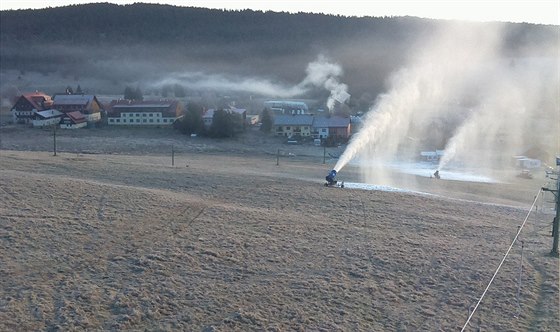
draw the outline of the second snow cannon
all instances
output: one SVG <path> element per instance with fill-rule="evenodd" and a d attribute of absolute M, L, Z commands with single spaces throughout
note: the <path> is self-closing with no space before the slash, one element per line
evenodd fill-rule
<path fill-rule="evenodd" d="M 337 171 L 333 169 L 329 173 L 326 177 L 327 184 L 326 182 L 325 185 L 326 186 L 332 186 L 337 184 L 337 180 L 335 180 L 336 174 L 337 176 Z"/>

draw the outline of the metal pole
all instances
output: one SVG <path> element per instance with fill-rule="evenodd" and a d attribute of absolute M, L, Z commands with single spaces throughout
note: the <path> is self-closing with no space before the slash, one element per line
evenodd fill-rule
<path fill-rule="evenodd" d="M 326 143 L 324 146 L 323 162 L 324 165 L 326 162 Z"/>
<path fill-rule="evenodd" d="M 276 165 L 279 166 L 279 153 L 280 149 L 278 149 L 277 152 Z"/>
<path fill-rule="evenodd" d="M 172 145 L 172 166 L 174 166 L 174 145 Z"/>

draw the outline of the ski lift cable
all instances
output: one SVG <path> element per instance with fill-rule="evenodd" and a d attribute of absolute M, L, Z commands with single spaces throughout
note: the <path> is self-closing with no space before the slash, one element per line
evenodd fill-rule
<path fill-rule="evenodd" d="M 538 198 L 538 197 L 542 190 L 542 187 L 537 194 L 523 222 L 518 228 L 517 234 L 516 234 L 509 247 L 497 268 L 492 277 L 490 281 L 486 287 L 480 298 L 469 315 L 468 319 L 462 327 L 461 332 L 463 332 L 467 326 L 487 292 L 498 273 L 518 238 L 531 213 L 532 212 Z"/>

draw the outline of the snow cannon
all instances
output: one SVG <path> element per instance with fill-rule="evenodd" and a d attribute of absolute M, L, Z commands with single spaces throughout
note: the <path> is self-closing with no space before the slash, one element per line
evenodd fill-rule
<path fill-rule="evenodd" d="M 327 184 L 326 182 L 325 186 L 329 186 L 336 185 L 337 181 L 335 180 L 336 174 L 337 176 L 337 171 L 333 169 L 329 173 L 326 177 Z"/>

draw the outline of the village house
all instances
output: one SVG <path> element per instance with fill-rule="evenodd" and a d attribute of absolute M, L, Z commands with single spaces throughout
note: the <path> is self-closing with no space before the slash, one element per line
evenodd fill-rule
<path fill-rule="evenodd" d="M 111 103 L 108 113 L 108 124 L 118 126 L 171 126 L 183 113 L 183 108 L 182 104 L 175 100 L 138 101 L 122 100 L 114 100 Z"/>
<path fill-rule="evenodd" d="M 272 101 L 268 101 L 264 102 L 264 107 L 272 111 L 273 115 L 300 115 L 308 113 L 308 105 L 304 102 L 294 101 L 274 100 Z"/>
<path fill-rule="evenodd" d="M 350 137 L 351 133 L 351 119 L 348 117 L 333 116 L 329 117 L 315 117 L 313 124 L 313 137 L 317 139 L 325 139 L 328 137 L 332 137 L 338 140 L 346 140 Z"/>
<path fill-rule="evenodd" d="M 101 121 L 101 114 L 104 110 L 102 105 L 94 95 L 82 95 L 70 94 L 68 95 L 55 95 L 53 101 L 53 108 L 54 108 L 63 113 L 73 112 L 77 111 L 83 114 L 88 123 L 95 123 Z"/>
<path fill-rule="evenodd" d="M 24 94 L 18 98 L 11 109 L 12 114 L 14 123 L 25 124 L 33 123 L 31 122 L 35 117 L 37 112 L 41 112 L 52 108 L 53 102 L 50 96 L 42 92 L 35 92 L 33 93 L 28 93 Z"/>
<path fill-rule="evenodd" d="M 314 116 L 312 115 L 276 115 L 274 118 L 273 128 L 276 136 L 284 136 L 290 138 L 294 136 L 309 137 L 311 136 L 311 129 L 313 124 Z"/>
<path fill-rule="evenodd" d="M 39 128 L 59 125 L 64 114 L 54 109 L 48 109 L 50 110 L 39 111 L 35 111 L 35 115 L 32 121 L 33 127 L 39 127 Z"/>

